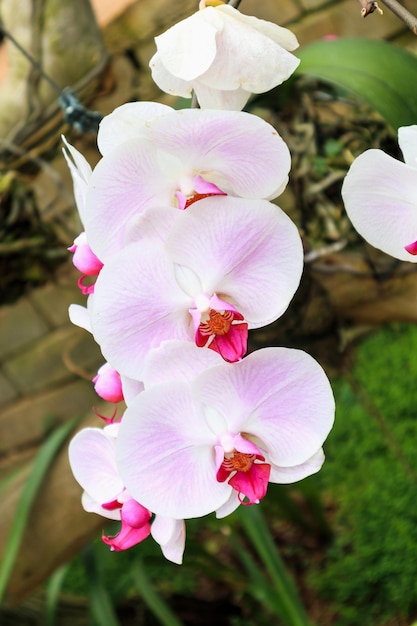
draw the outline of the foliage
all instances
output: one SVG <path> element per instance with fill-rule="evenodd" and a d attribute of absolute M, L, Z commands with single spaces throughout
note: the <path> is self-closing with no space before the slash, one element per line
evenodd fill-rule
<path fill-rule="evenodd" d="M 312 578 L 323 596 L 333 602 L 339 615 L 338 626 L 379 626 L 391 617 L 407 619 L 415 617 L 417 609 L 417 561 L 413 557 L 417 524 L 416 494 L 417 478 L 413 464 L 417 431 L 415 408 L 417 404 L 417 362 L 415 358 L 417 343 L 417 329 L 412 326 L 391 326 L 369 337 L 359 349 L 353 375 L 353 387 L 345 380 L 339 380 L 335 386 L 337 405 L 337 417 L 335 426 L 326 446 L 327 461 L 319 479 L 323 487 L 331 492 L 337 500 L 338 512 L 334 521 L 337 535 L 320 570 L 316 569 Z"/>
<path fill-rule="evenodd" d="M 357 38 L 341 38 L 335 40 L 315 42 L 301 49 L 298 54 L 301 61 L 296 73 L 310 76 L 330 82 L 355 93 L 379 112 L 394 129 L 401 126 L 414 124 L 417 117 L 417 104 L 410 86 L 417 81 L 417 59 L 413 54 L 388 42 Z"/>

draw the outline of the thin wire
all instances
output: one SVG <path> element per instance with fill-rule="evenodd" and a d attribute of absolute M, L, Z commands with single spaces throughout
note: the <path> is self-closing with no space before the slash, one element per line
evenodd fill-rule
<path fill-rule="evenodd" d="M 0 25 L 0 34 L 9 39 L 13 44 L 23 55 L 36 69 L 39 73 L 50 85 L 60 96 L 62 94 L 62 90 L 43 70 L 39 64 L 19 43 L 13 36 Z"/>

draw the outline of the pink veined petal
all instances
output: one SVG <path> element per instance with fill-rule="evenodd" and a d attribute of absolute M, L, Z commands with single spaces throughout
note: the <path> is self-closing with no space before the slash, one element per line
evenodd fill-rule
<path fill-rule="evenodd" d="M 160 544 L 162 551 L 166 559 L 178 564 L 182 564 L 185 545 L 185 532 L 186 532 L 184 520 L 177 520 L 156 515 L 151 527 L 151 534 L 155 541 Z"/>
<path fill-rule="evenodd" d="M 223 362 L 221 356 L 215 352 L 205 350 L 201 350 L 191 341 L 188 342 L 171 340 L 162 342 L 158 348 L 154 349 L 147 355 L 144 367 L 143 378 L 146 389 L 157 384 L 173 380 L 181 380 L 186 382 L 190 382 L 200 373 L 206 369 L 213 366 L 218 365 Z"/>
<path fill-rule="evenodd" d="M 323 450 L 321 448 L 318 452 L 305 462 L 299 465 L 291 467 L 280 467 L 273 465 L 271 467 L 271 472 L 269 480 L 271 483 L 286 484 L 293 483 L 303 479 L 319 471 L 323 464 L 325 459 Z"/>
<path fill-rule="evenodd" d="M 271 465 L 263 463 L 255 464 L 255 462 L 247 472 L 239 471 L 229 480 L 229 484 L 238 492 L 239 496 L 240 502 L 245 505 L 257 504 L 266 495 L 269 480 Z"/>
<path fill-rule="evenodd" d="M 173 268 L 156 242 L 147 243 L 141 242 L 126 247 L 116 255 L 105 265 L 96 282 L 92 312 L 92 327 L 95 339 L 99 343 L 105 358 L 123 375 L 136 380 L 142 380 L 142 372 L 146 355 L 151 349 L 159 346 L 161 342 L 169 339 L 192 340 L 192 331 L 189 320 L 188 309 L 192 300 L 178 287 L 174 277 Z"/>
<path fill-rule="evenodd" d="M 125 246 L 128 227 L 132 219 L 151 205 L 171 206 L 175 185 L 171 177 L 161 169 L 160 155 L 155 145 L 149 141 L 132 139 L 116 146 L 98 163 L 92 175 L 87 196 L 87 213 L 85 221 L 85 229 L 90 246 L 96 255 L 104 262 L 114 253 Z"/>
<path fill-rule="evenodd" d="M 215 408 L 224 418 L 228 432 L 242 433 L 257 445 L 268 462 L 280 467 L 291 467 L 307 462 L 322 445 L 332 426 L 334 418 L 334 401 L 330 384 L 323 370 L 315 360 L 303 351 L 284 348 L 265 348 L 252 353 L 231 367 L 226 364 L 215 367 L 200 374 L 191 385 L 203 404 Z"/>
<path fill-rule="evenodd" d="M 97 144 L 101 154 L 104 155 L 112 151 L 118 145 L 133 138 L 146 138 L 148 134 L 148 123 L 154 118 L 172 112 L 172 108 L 166 105 L 155 102 L 129 102 L 118 107 L 101 121 L 97 137 Z"/>
<path fill-rule="evenodd" d="M 69 462 L 75 478 L 85 491 L 100 505 L 110 502 L 117 498 L 124 488 L 123 484 L 118 474 L 115 462 L 115 439 L 106 435 L 104 429 L 94 428 L 85 428 L 74 436 L 69 445 Z"/>
<path fill-rule="evenodd" d="M 299 284 L 303 266 L 303 254 L 301 240 L 295 225 L 279 208 L 265 200 L 254 200 L 217 196 L 199 201 L 179 215 L 165 246 L 173 262 L 182 266 L 187 266 L 200 278 L 203 292 L 210 294 L 215 293 L 223 300 L 230 301 L 244 318 L 250 328 L 256 328 L 274 321 L 286 310 Z"/>
<path fill-rule="evenodd" d="M 232 488 L 224 483 L 217 483 L 213 450 L 215 436 L 207 424 L 198 401 L 193 395 L 188 384 L 179 380 L 154 386 L 140 394 L 128 408 L 121 423 L 117 444 L 117 460 L 119 471 L 129 493 L 146 507 L 158 514 L 179 519 L 203 516 L 217 509 L 227 501 Z"/>
<path fill-rule="evenodd" d="M 216 56 L 216 38 L 217 30 L 222 27 L 221 19 L 214 15 L 212 21 L 205 20 L 199 11 L 188 18 L 179 22 L 159 36 L 155 38 L 158 53 L 164 66 L 172 75 L 186 81 L 192 80 L 202 74 L 209 68 Z"/>
<path fill-rule="evenodd" d="M 232 195 L 250 198 L 267 198 L 276 197 L 278 188 L 283 191 L 282 186 L 287 180 L 291 161 L 288 147 L 273 127 L 259 117 L 241 111 L 224 111 L 193 109 L 183 109 L 174 113 L 159 117 L 153 121 L 151 131 L 154 145 L 177 156 L 179 160 L 205 180 L 214 184 L 224 192 Z"/>
<path fill-rule="evenodd" d="M 398 143 L 403 155 L 405 163 L 410 167 L 417 168 L 417 125 L 411 125 L 413 126 L 401 127 L 398 130 Z"/>
<path fill-rule="evenodd" d="M 381 151 L 372 149 L 357 157 L 348 172 L 342 187 L 342 195 L 347 213 L 355 228 L 371 245 L 400 260 L 417 262 L 417 258 L 404 248 L 417 239 L 417 182 L 416 169 L 393 158 Z"/>

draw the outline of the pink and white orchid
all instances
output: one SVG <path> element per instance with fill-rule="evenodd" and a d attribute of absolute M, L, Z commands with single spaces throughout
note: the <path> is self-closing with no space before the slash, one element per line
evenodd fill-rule
<path fill-rule="evenodd" d="M 125 550 L 144 540 L 152 533 L 155 540 L 159 543 L 166 558 L 176 563 L 181 563 L 185 541 L 185 526 L 183 520 L 156 517 L 151 524 L 151 512 L 136 501 L 128 494 L 118 473 L 115 461 L 115 446 L 120 423 L 115 423 L 103 428 L 86 428 L 78 432 L 70 442 L 69 451 L 70 465 L 75 478 L 83 488 L 82 503 L 86 512 L 93 512 L 109 519 L 121 520 L 121 531 L 114 537 L 103 535 L 102 540 L 114 551 Z"/>
<path fill-rule="evenodd" d="M 398 142 L 404 157 L 404 163 L 377 149 L 369 149 L 356 158 L 349 170 L 343 184 L 342 193 L 346 211 L 356 230 L 373 246 L 398 259 L 415 263 L 417 262 L 417 126 L 399 127 L 398 134 Z"/>
<path fill-rule="evenodd" d="M 334 402 L 330 384 L 322 369 L 314 359 L 302 351 L 283 348 L 266 348 L 255 352 L 233 365 L 224 364 L 204 370 L 190 383 L 183 381 L 164 382 L 147 389 L 134 400 L 125 413 L 120 427 L 116 453 L 117 466 L 124 483 L 132 496 L 157 513 L 168 517 L 183 518 L 199 517 L 228 506 L 234 497 L 232 509 L 240 503 L 251 504 L 259 502 L 265 494 L 268 482 L 287 483 L 299 480 L 319 470 L 324 459 L 321 447 L 333 423 Z"/>
<path fill-rule="evenodd" d="M 227 196 L 217 196 L 198 201 L 184 212 L 180 212 L 165 243 L 145 240 L 128 245 L 109 260 L 98 277 L 91 309 L 91 324 L 94 336 L 107 360 L 123 375 L 142 381 L 144 359 L 151 349 L 170 339 L 193 341 L 199 346 L 205 345 L 218 352 L 228 361 L 238 361 L 246 351 L 247 328 L 258 328 L 270 323 L 284 313 L 298 286 L 303 266 L 302 244 L 296 226 L 278 207 L 265 200 L 240 199 Z M 162 218 L 156 209 L 154 216 L 156 226 Z"/>
<path fill-rule="evenodd" d="M 149 109 L 149 103 L 131 103 L 117 109 L 101 123 L 98 138 L 99 146 L 104 145 L 104 156 L 94 170 L 88 186 L 87 203 L 84 222 L 88 241 L 95 254 L 104 262 L 125 245 L 131 228 L 138 216 L 149 207 L 168 207 L 184 209 L 197 200 L 208 196 L 225 194 L 247 198 L 275 198 L 283 191 L 288 180 L 290 157 L 288 147 L 272 126 L 258 117 L 246 113 L 230 111 L 174 110 L 167 107 Z M 145 121 L 152 112 L 155 116 Z"/>
<path fill-rule="evenodd" d="M 193 89 L 202 108 L 241 110 L 252 93 L 262 93 L 270 90 L 289 78 L 299 64 L 299 60 L 289 52 L 298 47 L 298 41 L 292 32 L 275 24 L 243 14 L 231 6 L 217 1 L 203 0 L 200 4 L 200 10 L 188 18 L 176 24 L 155 39 L 157 51 L 150 62 L 153 79 L 162 90 L 168 93 L 189 98 Z"/>

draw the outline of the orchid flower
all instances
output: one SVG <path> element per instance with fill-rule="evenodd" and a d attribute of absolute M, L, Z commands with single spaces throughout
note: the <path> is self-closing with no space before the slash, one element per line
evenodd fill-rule
<path fill-rule="evenodd" d="M 289 52 L 298 47 L 298 41 L 292 32 L 275 24 L 243 14 L 231 6 L 217 1 L 203 0 L 197 13 L 176 24 L 155 39 L 157 51 L 150 61 L 153 79 L 162 90 L 168 93 L 189 98 L 193 89 L 202 108 L 241 110 L 252 93 L 262 93 L 270 90 L 289 78 L 299 64 L 299 60 Z"/>
<path fill-rule="evenodd" d="M 260 327 L 270 323 L 283 314 L 298 286 L 303 266 L 302 244 L 296 226 L 278 207 L 265 200 L 244 200 L 224 195 L 198 201 L 184 212 L 180 212 L 165 243 L 144 240 L 127 246 L 109 260 L 98 277 L 91 309 L 91 324 L 94 336 L 107 360 L 123 375 L 142 381 L 144 359 L 150 350 L 171 339 L 193 341 L 199 346 L 204 345 L 220 353 L 224 359 L 232 362 L 241 358 L 246 350 L 247 329 Z M 156 227 L 161 218 L 156 209 L 154 215 Z"/>
<path fill-rule="evenodd" d="M 343 184 L 342 193 L 346 211 L 356 230 L 373 246 L 398 259 L 415 263 L 417 262 L 417 126 L 399 127 L 398 134 L 398 142 L 404 157 L 404 163 L 377 149 L 369 149 L 355 159 L 348 172 Z"/>
<path fill-rule="evenodd" d="M 209 196 L 226 194 L 247 198 L 275 198 L 283 191 L 288 180 L 290 157 L 288 147 L 272 126 L 258 117 L 246 113 L 230 111 L 174 110 L 167 107 L 150 109 L 149 103 L 131 103 L 121 107 L 101 122 L 98 137 L 98 146 L 104 146 L 104 156 L 94 170 L 89 182 L 84 223 L 88 241 L 92 249 L 101 261 L 106 262 L 110 256 L 125 246 L 130 228 L 139 214 L 149 207 L 168 207 L 184 209 L 197 200 Z M 155 116 L 145 121 L 152 112 Z"/>
<path fill-rule="evenodd" d="M 223 364 L 206 369 L 189 382 L 175 380 L 161 383 L 147 389 L 135 399 L 124 414 L 116 446 L 116 459 L 118 470 L 129 492 L 133 497 L 158 514 L 177 519 L 199 517 L 227 506 L 233 496 L 240 503 L 248 505 L 258 503 L 264 496 L 269 482 L 286 483 L 297 481 L 319 470 L 324 459 L 321 447 L 332 425 L 334 416 L 334 400 L 329 382 L 322 369 L 314 359 L 302 351 L 284 348 L 265 348 L 255 352 L 233 365 Z"/>
<path fill-rule="evenodd" d="M 115 461 L 115 446 L 120 423 L 115 423 L 104 428 L 86 428 L 78 432 L 70 442 L 69 451 L 70 465 L 75 478 L 83 488 L 82 503 L 86 512 L 93 512 L 109 519 L 121 520 L 121 531 L 114 537 L 103 535 L 103 541 L 114 551 L 125 550 L 146 539 L 151 532 L 155 540 L 159 543 L 166 558 L 176 563 L 181 563 L 185 540 L 185 528 L 183 520 L 156 517 L 151 525 L 151 512 L 128 494 L 118 473 Z"/>

